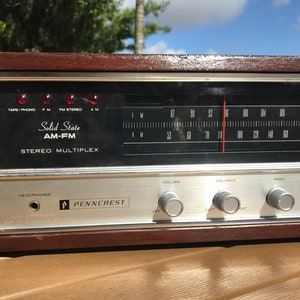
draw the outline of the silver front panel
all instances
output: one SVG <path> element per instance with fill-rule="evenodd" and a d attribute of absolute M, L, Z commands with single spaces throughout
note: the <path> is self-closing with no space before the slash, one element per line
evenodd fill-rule
<path fill-rule="evenodd" d="M 43 174 L 36 171 L 36 176 L 30 176 L 30 170 L 26 174 L 11 172 L 10 176 L 2 176 L 0 184 L 1 198 L 0 227 L 2 231 L 51 228 L 63 228 L 93 226 L 108 226 L 113 225 L 124 226 L 133 225 L 140 227 L 151 225 L 168 226 L 172 224 L 176 226 L 185 226 L 191 223 L 201 225 L 217 221 L 221 223 L 235 222 L 244 223 L 255 221 L 262 222 L 266 220 L 281 221 L 288 219 L 296 219 L 300 217 L 300 164 L 258 164 L 222 165 L 197 165 L 157 167 L 157 171 L 153 171 L 147 167 L 126 168 L 116 174 L 114 169 L 100 170 L 96 168 L 63 170 L 61 174 L 56 170 L 49 170 Z M 295 199 L 295 206 L 288 211 L 281 211 L 267 204 L 266 200 L 267 194 L 275 187 L 281 187 L 290 193 Z M 240 200 L 240 208 L 235 214 L 226 214 L 215 207 L 213 203 L 214 196 L 221 190 L 228 190 Z M 158 204 L 158 200 L 162 194 L 170 191 L 174 192 L 179 196 L 184 208 L 181 214 L 176 217 L 169 217 Z"/>

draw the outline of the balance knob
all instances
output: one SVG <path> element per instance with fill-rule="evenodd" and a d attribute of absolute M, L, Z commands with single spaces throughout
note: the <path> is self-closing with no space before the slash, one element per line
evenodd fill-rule
<path fill-rule="evenodd" d="M 173 192 L 165 192 L 159 199 L 159 205 L 164 212 L 169 216 L 172 217 L 176 217 L 180 215 L 182 213 L 183 209 L 183 204 L 177 194 Z"/>
<path fill-rule="evenodd" d="M 240 207 L 240 202 L 238 198 L 230 192 L 228 191 L 221 191 L 215 195 L 213 199 L 213 202 L 216 207 L 220 210 L 228 214 L 232 214 L 238 211 Z"/>
<path fill-rule="evenodd" d="M 268 194 L 266 199 L 268 204 L 273 207 L 283 211 L 288 211 L 292 209 L 294 207 L 295 201 L 294 197 L 288 192 L 284 189 L 280 187 L 274 187 Z"/>

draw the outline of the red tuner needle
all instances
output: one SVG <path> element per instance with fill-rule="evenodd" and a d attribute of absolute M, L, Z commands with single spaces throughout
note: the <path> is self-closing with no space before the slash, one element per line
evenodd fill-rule
<path fill-rule="evenodd" d="M 226 97 L 224 96 L 223 104 L 222 117 L 222 153 L 226 152 L 225 151 L 226 132 Z"/>

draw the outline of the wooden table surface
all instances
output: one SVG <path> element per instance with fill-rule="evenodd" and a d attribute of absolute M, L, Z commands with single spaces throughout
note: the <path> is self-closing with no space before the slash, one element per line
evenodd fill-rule
<path fill-rule="evenodd" d="M 207 246 L 160 249 L 152 249 L 105 251 L 74 253 L 36 254 L 28 254 L 11 258 L 6 256 L 0 257 L 0 300 L 7 299 L 103 299 L 282 299 L 286 297 L 293 299 L 300 297 L 300 242 L 286 242 L 282 243 L 254 244 L 227 246 Z"/>

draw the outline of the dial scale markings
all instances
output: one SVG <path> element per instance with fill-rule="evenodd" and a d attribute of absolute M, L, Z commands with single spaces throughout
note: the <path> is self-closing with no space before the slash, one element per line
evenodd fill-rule
<path fill-rule="evenodd" d="M 300 119 L 296 119 L 300 114 L 300 105 L 227 105 L 224 100 L 223 105 L 218 106 L 172 107 L 159 107 L 155 109 L 144 107 L 129 107 L 124 110 L 123 117 L 123 126 L 124 144 L 129 145 L 179 143 L 199 143 L 199 148 L 192 151 L 235 151 L 236 149 L 226 145 L 238 143 L 261 143 L 260 147 L 256 149 L 260 151 L 269 150 L 273 150 L 265 144 L 271 144 L 277 141 L 288 143 L 300 142 L 298 135 L 298 129 L 300 125 Z M 216 144 L 210 150 L 206 146 L 200 147 L 208 143 Z M 248 150 L 247 146 L 243 148 L 238 150 L 244 151 Z M 223 136 L 226 132 L 226 137 L 223 141 Z"/>

